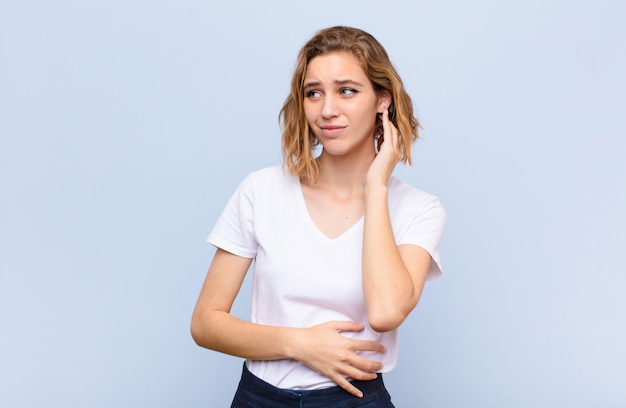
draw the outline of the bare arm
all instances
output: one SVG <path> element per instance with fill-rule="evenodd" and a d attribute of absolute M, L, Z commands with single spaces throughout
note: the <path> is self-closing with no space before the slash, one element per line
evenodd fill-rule
<path fill-rule="evenodd" d="M 398 132 L 388 118 L 388 112 L 383 112 L 383 122 L 385 140 L 367 175 L 365 186 L 365 207 L 363 249 L 363 286 L 366 308 L 370 325 L 376 331 L 383 332 L 396 329 L 414 308 L 419 300 L 431 261 L 430 255 L 422 248 L 411 245 L 396 246 L 391 225 L 388 206 L 388 182 L 399 159 Z"/>
<path fill-rule="evenodd" d="M 288 333 L 286 329 L 275 327 L 256 325 L 242 320 L 230 314 L 231 307 L 241 287 L 244 278 L 251 264 L 252 259 L 240 257 L 222 250 L 218 249 L 208 272 L 192 317 L 191 328 L 192 336 L 198 345 L 224 353 L 246 358 L 270 360 L 288 357 L 285 342 L 279 340 L 285 338 Z"/>
<path fill-rule="evenodd" d="M 191 328 L 192 337 L 200 346 L 236 356 L 258 360 L 269 360 L 289 358 L 303 362 L 310 368 L 331 379 L 347 391 L 359 397 L 363 394 L 349 383 L 343 375 L 362 380 L 369 380 L 377 377 L 373 372 L 382 368 L 380 363 L 365 359 L 357 355 L 356 351 L 369 351 L 384 352 L 383 346 L 374 342 L 352 339 L 339 334 L 343 331 L 363 331 L 362 325 L 354 322 L 330 322 L 304 329 L 261 325 L 244 321 L 230 314 L 230 310 L 252 260 L 218 249 L 208 272 L 192 317 Z"/>

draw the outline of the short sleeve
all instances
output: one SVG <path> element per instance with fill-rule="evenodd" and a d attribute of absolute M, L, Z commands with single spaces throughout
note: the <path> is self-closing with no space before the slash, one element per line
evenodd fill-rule
<path fill-rule="evenodd" d="M 418 246 L 424 249 L 430 254 L 433 261 L 428 272 L 427 279 L 433 279 L 438 277 L 442 274 L 440 251 L 440 243 L 445 229 L 446 221 L 446 214 L 444 209 L 439 200 L 435 196 L 430 196 L 427 200 L 415 210 L 411 219 L 398 241 L 398 245 L 405 244 L 409 244 Z"/>
<path fill-rule="evenodd" d="M 255 258 L 258 246 L 255 234 L 254 221 L 254 185 L 252 175 L 248 175 L 240 184 L 223 211 L 207 239 L 208 242 L 217 247 L 226 251 L 245 258 Z"/>

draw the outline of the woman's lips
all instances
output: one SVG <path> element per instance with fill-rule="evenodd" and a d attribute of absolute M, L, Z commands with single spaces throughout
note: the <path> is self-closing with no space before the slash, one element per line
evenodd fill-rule
<path fill-rule="evenodd" d="M 324 126 L 320 127 L 322 134 L 326 137 L 335 137 L 339 135 L 345 128 L 345 126 Z"/>

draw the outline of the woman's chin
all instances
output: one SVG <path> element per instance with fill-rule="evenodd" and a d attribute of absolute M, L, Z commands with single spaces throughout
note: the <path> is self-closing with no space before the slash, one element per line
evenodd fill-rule
<path fill-rule="evenodd" d="M 321 155 L 325 154 L 329 156 L 339 157 L 344 156 L 351 156 L 363 154 L 367 154 L 369 156 L 370 153 L 374 153 L 373 145 L 362 146 L 348 145 L 344 143 L 336 143 L 334 141 L 329 143 L 324 144 L 321 149 Z"/>

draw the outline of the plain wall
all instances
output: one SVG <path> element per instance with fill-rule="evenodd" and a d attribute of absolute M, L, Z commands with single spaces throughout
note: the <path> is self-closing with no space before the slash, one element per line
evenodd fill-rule
<path fill-rule="evenodd" d="M 0 1 L 0 401 L 2 407 L 228 407 L 239 378 L 242 360 L 199 348 L 189 336 L 189 319 L 214 249 L 203 241 L 239 181 L 252 170 L 281 162 L 278 118 L 299 48 L 317 29 L 342 23 L 368 30 L 384 44 L 413 98 L 423 137 L 415 146 L 415 165 L 395 171 L 401 179 L 440 197 L 448 212 L 448 227 L 443 243 L 443 278 L 428 284 L 417 308 L 402 328 L 400 365 L 385 378 L 397 407 L 626 407 L 625 371 L 626 363 L 626 276 L 626 3 L 622 1 L 324 1 L 308 2 L 267 1 L 7 1 Z M 234 314 L 248 316 L 249 281 L 236 302 Z"/>

